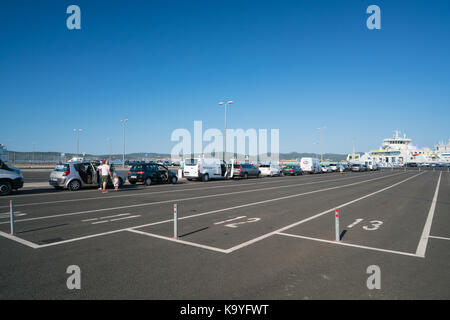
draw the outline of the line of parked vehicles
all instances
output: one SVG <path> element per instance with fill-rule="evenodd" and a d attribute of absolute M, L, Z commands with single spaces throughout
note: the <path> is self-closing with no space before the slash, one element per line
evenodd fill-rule
<path fill-rule="evenodd" d="M 259 178 L 267 176 L 297 176 L 307 173 L 312 174 L 321 173 L 355 171 L 359 172 L 379 169 L 376 165 L 337 163 L 322 164 L 318 158 L 302 158 L 299 164 L 289 164 L 281 165 L 277 163 L 264 163 L 257 165 L 250 163 L 242 163 L 233 159 L 228 162 L 212 158 L 193 158 L 184 160 L 181 175 L 189 181 L 194 180 L 207 181 L 217 179 L 247 179 L 252 177 Z M 101 178 L 97 169 L 101 162 L 76 159 L 77 160 L 58 163 L 51 172 L 49 178 L 49 184 L 57 189 L 66 189 L 74 191 L 84 188 L 97 187 L 101 184 Z M 141 183 L 147 186 L 164 183 L 177 183 L 180 174 L 170 170 L 168 165 L 156 162 L 140 162 L 129 163 L 131 166 L 126 176 L 117 170 L 114 164 L 110 164 L 111 174 L 119 177 L 119 186 L 123 186 L 127 180 L 131 184 Z M 7 165 L 0 160 L 0 195 L 5 195 L 24 186 L 24 180 L 20 169 Z M 113 187 L 113 182 L 109 178 L 108 187 Z"/>

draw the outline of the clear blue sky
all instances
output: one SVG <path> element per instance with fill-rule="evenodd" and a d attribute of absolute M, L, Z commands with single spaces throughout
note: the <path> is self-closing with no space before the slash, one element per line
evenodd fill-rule
<path fill-rule="evenodd" d="M 440 140 L 450 138 L 450 1 L 349 1 L 225 1 L 219 0 L 197 1 L 38 1 L 2 0 L 0 4 L 0 101 L 1 119 L 0 142 L 17 151 L 31 151 L 35 142 L 38 151 L 75 152 L 74 128 L 83 128 L 80 138 L 80 151 L 90 153 L 109 153 L 106 138 L 112 137 L 113 153 L 122 153 L 121 119 L 127 118 L 127 152 L 169 152 L 175 143 L 170 141 L 171 132 L 177 128 L 193 129 L 193 120 L 203 120 L 204 128 L 223 128 L 224 113 L 218 102 L 227 99 L 236 101 L 229 109 L 229 128 L 280 128 L 280 152 L 319 152 L 317 127 L 325 126 L 324 147 L 326 152 L 351 153 L 352 137 L 356 137 L 357 151 L 367 151 L 380 145 L 383 138 L 390 137 L 395 129 L 404 130 L 417 146 L 432 146 Z M 367 30 L 365 9 L 373 3 L 381 7 L 381 30 Z M 66 7 L 72 4 L 80 5 L 82 30 L 66 29 Z"/>

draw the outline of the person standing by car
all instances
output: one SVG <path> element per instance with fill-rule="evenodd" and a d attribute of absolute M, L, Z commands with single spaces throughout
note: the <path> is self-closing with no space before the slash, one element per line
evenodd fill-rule
<path fill-rule="evenodd" d="M 111 177 L 111 174 L 110 167 L 107 160 L 106 160 L 103 165 L 100 166 L 99 169 L 101 173 L 102 178 L 103 188 L 102 192 L 105 193 L 107 192 L 106 187 L 109 177 Z"/>

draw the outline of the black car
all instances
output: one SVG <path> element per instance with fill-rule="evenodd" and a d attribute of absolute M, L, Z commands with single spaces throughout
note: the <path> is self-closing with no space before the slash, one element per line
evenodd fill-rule
<path fill-rule="evenodd" d="M 303 173 L 302 169 L 297 165 L 285 165 L 287 166 L 283 166 L 282 170 L 282 174 L 285 175 L 302 175 Z"/>
<path fill-rule="evenodd" d="M 171 183 L 176 184 L 178 179 L 176 174 L 168 169 L 167 167 L 156 163 L 143 163 L 141 164 L 137 164 L 132 166 L 128 172 L 128 180 L 131 184 L 135 184 L 138 182 L 143 183 L 148 186 L 152 184 L 159 183 Z"/>

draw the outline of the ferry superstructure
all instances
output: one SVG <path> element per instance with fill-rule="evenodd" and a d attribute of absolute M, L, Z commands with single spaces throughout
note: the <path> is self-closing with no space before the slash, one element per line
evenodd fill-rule
<path fill-rule="evenodd" d="M 450 163 L 450 139 L 448 144 L 438 144 L 434 150 L 427 148 L 419 148 L 413 145 L 411 139 L 407 138 L 405 134 L 400 135 L 400 131 L 396 130 L 393 137 L 384 139 L 380 148 L 378 149 L 367 152 L 362 155 L 356 154 L 349 154 L 347 158 L 348 162 L 354 160 L 358 162 L 374 162 L 384 167 L 387 166 L 400 166 L 410 162 L 419 163 L 431 163 L 435 162 L 440 163 Z"/>

